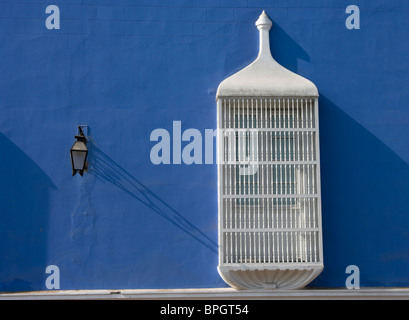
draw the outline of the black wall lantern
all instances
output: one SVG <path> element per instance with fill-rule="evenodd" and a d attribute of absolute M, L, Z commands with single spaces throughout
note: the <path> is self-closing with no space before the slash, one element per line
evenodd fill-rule
<path fill-rule="evenodd" d="M 82 177 L 84 172 L 85 170 L 86 172 L 88 163 L 86 162 L 88 153 L 88 150 L 86 146 L 87 140 L 83 132 L 82 126 L 78 126 L 78 134 L 74 137 L 77 139 L 70 150 L 70 152 L 73 176 L 78 172 Z"/>

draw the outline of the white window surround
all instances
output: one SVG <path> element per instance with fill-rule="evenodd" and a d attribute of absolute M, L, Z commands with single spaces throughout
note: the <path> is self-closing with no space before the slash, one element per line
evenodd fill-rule
<path fill-rule="evenodd" d="M 219 273 L 225 282 L 236 289 L 299 289 L 311 282 L 323 269 L 321 217 L 318 112 L 318 90 L 312 82 L 286 69 L 277 63 L 270 54 L 269 33 L 272 23 L 264 11 L 256 22 L 260 37 L 259 55 L 253 63 L 223 81 L 217 89 L 218 163 L 219 235 Z"/>

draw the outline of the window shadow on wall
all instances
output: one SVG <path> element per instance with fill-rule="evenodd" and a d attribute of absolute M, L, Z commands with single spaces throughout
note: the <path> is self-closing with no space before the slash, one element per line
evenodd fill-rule
<path fill-rule="evenodd" d="M 92 166 L 90 166 L 89 172 L 95 175 L 97 179 L 103 182 L 108 182 L 125 192 L 157 214 L 184 232 L 216 254 L 218 253 L 218 245 L 202 231 L 166 202 L 158 196 L 141 182 L 124 169 L 91 142 L 89 147 Z"/>
<path fill-rule="evenodd" d="M 297 74 L 298 68 L 298 61 L 302 60 L 306 62 L 311 62 L 310 57 L 304 49 L 275 22 L 273 22 L 273 25 L 269 33 L 270 51 L 273 57 L 279 64 Z M 226 57 L 225 68 L 228 73 L 225 77 L 226 78 L 240 71 L 256 60 L 259 50 L 259 38 L 258 30 L 256 30 L 250 34 L 243 34 L 239 36 L 243 40 L 242 47 L 232 48 L 233 52 Z"/>
<path fill-rule="evenodd" d="M 409 166 L 386 145 L 324 96 L 320 96 L 319 101 L 321 164 L 323 230 L 324 271 L 311 285 L 323 287 L 345 287 L 345 281 L 348 275 L 344 272 L 348 265 L 357 265 L 360 270 L 360 287 L 379 286 L 405 286 L 409 285 L 409 174 Z"/>
<path fill-rule="evenodd" d="M 17 146 L 0 132 L 0 291 L 17 291 L 40 290 L 45 289 L 46 269 L 48 208 L 49 190 L 56 187 L 40 167 Z"/>
<path fill-rule="evenodd" d="M 310 57 L 306 51 L 284 31 L 278 24 L 273 22 L 273 25 L 271 29 L 269 34 L 270 42 L 270 50 L 274 59 L 281 65 L 286 68 L 292 71 L 297 73 L 298 67 L 298 60 L 302 60 L 310 63 Z"/>

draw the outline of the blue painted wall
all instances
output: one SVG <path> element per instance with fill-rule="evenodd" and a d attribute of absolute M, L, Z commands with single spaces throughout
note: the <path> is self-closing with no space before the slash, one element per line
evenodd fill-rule
<path fill-rule="evenodd" d="M 158 127 L 172 132 L 172 121 L 181 121 L 182 129 L 195 128 L 202 131 L 216 127 L 215 91 L 220 82 L 255 59 L 258 51 L 258 31 L 253 24 L 264 8 L 274 24 L 270 34 L 272 53 L 278 62 L 314 82 L 320 91 L 320 127 L 324 256 L 325 271 L 310 285 L 317 287 L 345 287 L 346 266 L 353 264 L 360 268 L 361 286 L 409 286 L 409 78 L 409 0 L 314 1 L 254 0 L 31 0 L 22 1 L 0 0 L 0 291 L 45 290 L 46 266 L 53 265 L 60 267 L 60 289 L 162 288 L 226 287 L 217 272 L 217 165 L 153 165 L 150 159 L 150 133 Z M 83 177 L 71 175 L 69 152 L 79 124 L 89 125 L 90 170 Z M 47 30 L 45 8 L 51 4 L 58 5 L 61 17 L 60 30 Z M 347 30 L 345 8 L 351 4 L 360 6 L 360 30 Z"/>

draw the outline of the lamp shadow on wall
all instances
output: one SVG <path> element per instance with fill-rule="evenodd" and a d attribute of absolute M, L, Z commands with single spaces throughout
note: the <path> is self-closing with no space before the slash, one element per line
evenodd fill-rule
<path fill-rule="evenodd" d="M 20 291 L 41 290 L 45 289 L 45 272 L 47 265 L 47 239 L 49 191 L 56 188 L 44 171 L 17 146 L 0 132 L 0 291 Z"/>
<path fill-rule="evenodd" d="M 89 172 L 95 175 L 97 179 L 104 183 L 107 182 L 112 184 L 123 191 L 178 228 L 199 242 L 211 251 L 216 254 L 218 253 L 218 245 L 203 232 L 165 201 L 148 188 L 140 181 L 133 176 L 103 152 L 91 141 L 89 149 L 91 158 Z"/>
<path fill-rule="evenodd" d="M 386 145 L 361 125 L 321 94 L 319 101 L 322 202 L 324 270 L 311 285 L 323 287 L 344 287 L 347 276 L 345 270 L 348 265 L 357 265 L 360 270 L 360 287 L 387 286 L 409 286 L 409 280 L 409 200 L 409 165 Z"/>

